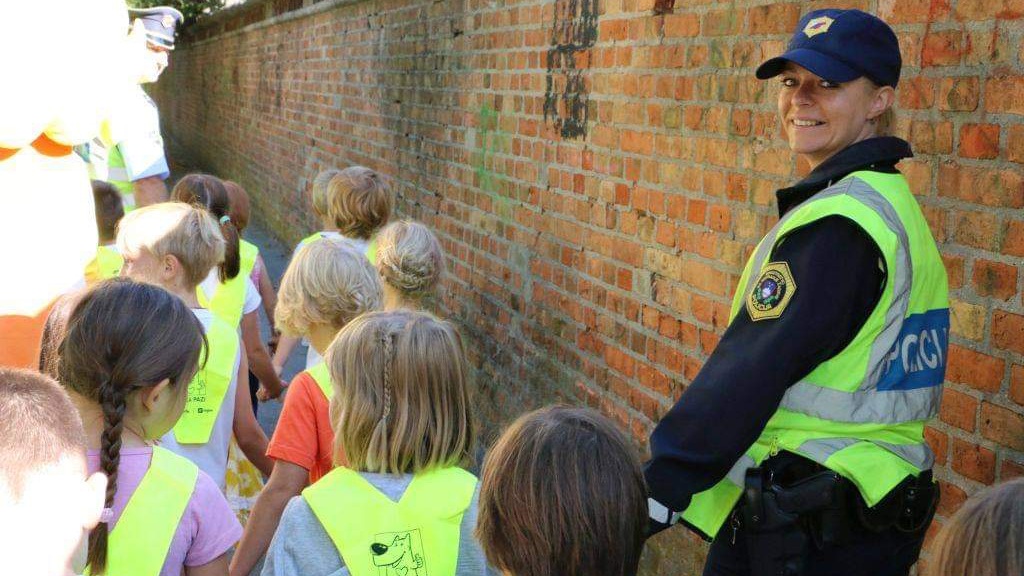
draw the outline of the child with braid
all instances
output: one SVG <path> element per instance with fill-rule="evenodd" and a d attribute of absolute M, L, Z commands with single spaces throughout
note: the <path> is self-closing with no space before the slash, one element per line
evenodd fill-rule
<path fill-rule="evenodd" d="M 203 326 L 182 301 L 159 287 L 115 278 L 100 283 L 73 306 L 68 319 L 59 316 L 70 307 L 58 308 L 48 321 L 43 345 L 54 354 L 47 363 L 68 391 L 85 427 L 89 472 L 102 471 L 108 478 L 102 521 L 89 534 L 87 565 L 91 575 L 176 576 L 222 576 L 227 574 L 227 552 L 240 536 L 242 530 L 215 482 L 190 461 L 153 444 L 174 426 L 185 407 L 189 384 L 200 362 L 204 343 Z"/>
<path fill-rule="evenodd" d="M 269 475 L 273 464 L 265 455 L 267 440 L 252 411 L 246 380 L 247 366 L 240 344 L 237 327 L 229 324 L 199 303 L 195 288 L 224 258 L 224 238 L 217 223 L 206 210 L 182 203 L 171 202 L 143 207 L 128 214 L 119 225 L 118 244 L 125 259 L 124 274 L 132 279 L 156 284 L 183 300 L 201 322 L 209 345 L 203 367 L 189 386 L 188 402 L 184 414 L 173 430 L 162 438 L 162 445 L 194 462 L 224 490 L 229 444 L 233 435 L 244 454 L 263 474 Z"/>
<path fill-rule="evenodd" d="M 376 267 L 384 283 L 385 309 L 407 308 L 412 309 L 424 309 L 428 307 L 431 299 L 435 297 L 446 270 L 444 256 L 440 243 L 431 230 L 419 222 L 405 220 L 392 223 L 383 228 L 378 236 L 378 252 Z"/>
<path fill-rule="evenodd" d="M 333 468 L 333 431 L 329 416 L 329 400 L 333 392 L 327 367 L 322 362 L 313 368 L 299 373 L 292 381 L 268 451 L 275 464 L 271 476 L 253 508 L 244 537 L 232 559 L 232 574 L 248 574 L 266 551 L 287 502 Z M 277 310 L 277 324 L 287 333 L 306 336 L 316 350 L 324 353 L 341 328 L 361 314 L 379 309 L 383 298 L 381 282 L 370 263 L 358 249 L 346 240 L 324 238 L 304 246 L 290 264 L 282 280 Z"/>
<path fill-rule="evenodd" d="M 334 389 L 330 415 L 335 431 L 335 460 L 343 463 L 289 502 L 267 556 L 262 576 L 287 576 L 313 574 L 404 574 L 481 575 L 489 573 L 480 546 L 473 535 L 477 514 L 478 483 L 476 477 L 464 470 L 471 458 L 475 437 L 470 386 L 461 340 L 452 326 L 425 312 L 402 310 L 364 314 L 344 327 L 329 348 L 326 359 Z"/>

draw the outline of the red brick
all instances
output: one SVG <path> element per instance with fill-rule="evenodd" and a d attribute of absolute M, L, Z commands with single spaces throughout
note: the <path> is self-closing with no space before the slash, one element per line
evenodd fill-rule
<path fill-rule="evenodd" d="M 1011 369 L 1009 396 L 1013 401 L 1021 405 L 1024 405 L 1024 365 L 1014 364 Z"/>
<path fill-rule="evenodd" d="M 1015 124 L 1008 127 L 1007 136 L 1007 159 L 1014 162 L 1020 163 L 1024 163 L 1024 125 Z"/>
<path fill-rule="evenodd" d="M 1018 208 L 1024 207 L 1024 180 L 1018 172 L 1011 170 L 994 170 L 971 166 L 964 166 L 951 163 L 943 163 L 940 167 L 938 182 L 938 191 L 941 196 L 955 197 L 968 202 L 996 207 Z"/>
<path fill-rule="evenodd" d="M 980 418 L 982 435 L 986 438 L 1017 451 L 1024 451 L 1024 415 L 1007 408 L 984 401 L 981 406 L 981 413 Z"/>
<path fill-rule="evenodd" d="M 1024 354 L 1024 316 L 1000 310 L 996 310 L 993 314 L 992 339 L 995 346 L 1000 349 L 1012 351 L 1020 354 Z"/>
<path fill-rule="evenodd" d="M 985 90 L 986 100 L 985 111 L 992 113 L 1001 113 L 1024 114 L 1024 99 L 1019 97 L 1024 91 L 1024 76 L 993 75 L 985 81 Z"/>
<path fill-rule="evenodd" d="M 967 499 L 967 495 L 964 490 L 957 486 L 945 481 L 939 481 L 940 491 L 940 499 L 937 511 L 939 515 L 946 517 L 953 515 L 963 504 Z"/>
<path fill-rule="evenodd" d="M 939 91 L 939 109 L 950 111 L 972 111 L 977 108 L 980 100 L 980 83 L 978 77 L 946 77 L 941 80 Z"/>
<path fill-rule="evenodd" d="M 994 452 L 988 449 L 954 437 L 952 449 L 952 467 L 954 471 L 966 477 L 985 484 L 990 484 L 994 482 L 996 457 Z"/>
<path fill-rule="evenodd" d="M 942 254 L 942 259 L 947 272 L 949 283 L 949 289 L 955 290 L 961 287 L 964 281 L 964 257 L 952 254 Z"/>
<path fill-rule="evenodd" d="M 901 109 L 927 109 L 933 106 L 935 99 L 935 84 L 934 79 L 924 76 L 917 76 L 910 78 L 901 79 L 898 104 Z"/>
<path fill-rule="evenodd" d="M 963 245 L 988 250 L 996 250 L 999 243 L 1002 226 L 999 217 L 994 214 L 961 210 L 953 215 L 954 221 L 953 240 Z"/>
<path fill-rule="evenodd" d="M 698 36 L 700 29 L 700 24 L 699 17 L 695 14 L 669 14 L 664 17 L 664 33 L 666 37 L 689 37 Z"/>
<path fill-rule="evenodd" d="M 976 293 L 981 296 L 990 296 L 1003 300 L 1007 300 L 1014 296 L 1017 292 L 1018 266 L 979 259 L 974 262 L 973 279 Z"/>
<path fill-rule="evenodd" d="M 955 344 L 949 344 L 947 378 L 951 382 L 963 383 L 984 392 L 999 392 L 1005 370 L 1005 361 Z"/>
<path fill-rule="evenodd" d="M 924 39 L 921 56 L 922 60 L 921 67 L 959 65 L 963 50 L 963 33 L 959 30 L 947 30 L 927 34 Z"/>
<path fill-rule="evenodd" d="M 910 125 L 910 132 L 909 139 L 915 150 L 929 154 L 940 154 L 952 152 L 953 139 L 952 124 L 948 122 L 912 121 Z"/>
<path fill-rule="evenodd" d="M 940 419 L 946 423 L 972 433 L 976 427 L 976 417 L 978 401 L 970 396 L 948 387 L 944 389 L 940 412 Z"/>
<path fill-rule="evenodd" d="M 1024 256 L 1024 221 L 1020 220 L 1012 220 L 1007 222 L 1002 240 L 1002 249 L 1005 254 L 1015 256 Z"/>
<path fill-rule="evenodd" d="M 748 13 L 748 32 L 753 35 L 770 34 L 790 34 L 795 29 L 800 17 L 800 6 L 796 3 L 789 3 L 785 4 L 771 4 L 752 7 Z"/>
<path fill-rule="evenodd" d="M 999 477 L 1002 482 L 1008 481 L 1017 478 L 1024 477 L 1024 463 L 1014 461 L 1006 459 L 1002 463 L 999 470 Z"/>
<path fill-rule="evenodd" d="M 878 4 L 878 16 L 891 25 L 914 23 L 931 23 L 947 19 L 950 11 L 950 0 L 916 0 L 912 1 L 900 0 L 880 0 Z"/>
<path fill-rule="evenodd" d="M 1008 20 L 1018 18 L 1024 13 L 1024 3 L 1019 0 L 957 0 L 956 17 L 961 20 L 968 21 L 980 21 L 998 18 Z"/>
<path fill-rule="evenodd" d="M 966 124 L 961 127 L 958 154 L 962 157 L 970 158 L 989 159 L 996 158 L 999 153 L 999 145 L 1000 129 L 998 125 L 992 124 Z"/>
<path fill-rule="evenodd" d="M 925 439 L 933 451 L 935 458 L 936 465 L 945 465 L 947 458 L 949 438 L 946 434 L 929 426 L 925 428 L 924 435 Z"/>

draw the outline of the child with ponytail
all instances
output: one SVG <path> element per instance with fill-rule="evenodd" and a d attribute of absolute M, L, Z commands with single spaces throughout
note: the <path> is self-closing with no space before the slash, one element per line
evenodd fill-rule
<path fill-rule="evenodd" d="M 269 353 L 260 335 L 258 312 L 261 302 L 259 291 L 250 278 L 256 262 L 256 254 L 242 248 L 239 230 L 231 218 L 230 194 L 220 178 L 205 174 L 189 174 L 182 178 L 174 187 L 171 194 L 172 200 L 189 204 L 205 209 L 218 221 L 222 235 L 225 240 L 225 253 L 223 262 L 202 281 L 197 290 L 199 301 L 228 323 L 240 328 L 246 355 L 251 371 L 259 380 L 270 398 L 278 398 L 284 387 L 278 373 L 274 370 Z"/>
<path fill-rule="evenodd" d="M 348 464 L 336 468 L 289 502 L 267 556 L 262 576 L 325 574 L 427 573 L 448 576 L 483 575 L 489 573 L 480 547 L 473 534 L 477 513 L 478 483 L 476 477 L 464 469 L 470 462 L 475 440 L 471 392 L 461 340 L 452 326 L 425 312 L 402 310 L 366 313 L 346 325 L 331 344 L 326 359 L 334 389 L 330 413 L 335 432 L 335 459 Z"/>
<path fill-rule="evenodd" d="M 242 530 L 214 481 L 190 461 L 152 444 L 173 427 L 185 407 L 189 384 L 200 363 L 204 342 L 202 325 L 182 301 L 161 288 L 124 279 L 103 281 L 74 304 L 54 310 L 44 336 L 46 348 L 54 353 L 47 363 L 68 391 L 82 419 L 86 431 L 88 471 L 102 471 L 108 478 L 102 522 L 89 534 L 87 568 L 90 575 L 173 576 L 219 576 L 227 574 L 227 552 L 239 538 Z"/>
<path fill-rule="evenodd" d="M 180 421 L 162 440 L 162 445 L 194 462 L 223 488 L 228 460 L 228 449 L 232 434 L 247 458 L 265 475 L 269 475 L 273 464 L 266 456 L 267 439 L 254 417 L 245 380 L 247 365 L 242 354 L 237 329 L 200 305 L 195 288 L 224 258 L 224 238 L 215 220 L 206 210 L 182 203 L 171 202 L 144 207 L 130 213 L 122 221 L 119 229 L 118 244 L 125 259 L 124 274 L 132 279 L 156 284 L 184 301 L 201 323 L 209 343 L 207 358 L 200 372 L 189 386 L 188 404 Z"/>

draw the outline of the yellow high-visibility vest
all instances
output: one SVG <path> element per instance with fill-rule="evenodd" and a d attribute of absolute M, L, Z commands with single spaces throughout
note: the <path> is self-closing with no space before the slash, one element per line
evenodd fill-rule
<path fill-rule="evenodd" d="M 432 576 L 454 576 L 457 564 L 462 516 L 470 505 L 476 488 L 477 477 L 459 468 L 444 468 L 416 474 L 399 502 L 395 502 L 379 491 L 355 471 L 340 466 L 301 493 L 335 545 L 345 565 L 353 576 L 377 576 L 381 574 L 428 574 Z"/>
<path fill-rule="evenodd" d="M 199 470 L 197 466 L 187 459 L 160 447 L 154 447 L 150 465 L 109 536 L 107 562 L 104 576 L 158 576 L 163 566 L 175 533 L 196 486 Z"/>
<path fill-rule="evenodd" d="M 185 410 L 173 430 L 176 439 L 179 444 L 203 444 L 208 442 L 235 372 L 235 359 L 239 349 L 240 342 L 236 326 L 229 325 L 214 314 L 206 335 L 208 344 L 205 363 L 190 383 Z"/>

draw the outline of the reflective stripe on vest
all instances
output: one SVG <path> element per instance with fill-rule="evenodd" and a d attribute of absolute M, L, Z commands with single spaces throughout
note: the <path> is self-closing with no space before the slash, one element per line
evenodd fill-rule
<path fill-rule="evenodd" d="M 231 326 L 215 315 L 206 333 L 208 344 L 208 355 L 205 363 L 190 383 L 185 410 L 173 430 L 176 439 L 179 444 L 202 444 L 208 442 L 235 372 L 235 361 L 239 348 L 239 338 L 236 326 Z"/>
<path fill-rule="evenodd" d="M 320 362 L 307 370 L 329 402 L 333 395 L 333 389 L 328 369 L 325 362 Z"/>
<path fill-rule="evenodd" d="M 177 528 L 194 491 L 199 471 L 197 466 L 185 458 L 159 447 L 154 447 L 150 465 L 109 536 L 106 576 L 159 576 Z"/>
<path fill-rule="evenodd" d="M 107 150 L 107 181 L 118 189 L 121 193 L 123 206 L 126 214 L 136 208 L 135 204 L 134 189 L 123 157 L 118 146 L 114 145 Z"/>
<path fill-rule="evenodd" d="M 246 241 L 240 239 L 240 271 L 234 278 L 222 283 L 218 283 L 212 298 L 208 298 L 200 286 L 195 287 L 199 304 L 209 309 L 217 316 L 230 325 L 237 327 L 242 319 L 248 282 L 255 264 L 258 248 Z"/>
<path fill-rule="evenodd" d="M 340 466 L 301 493 L 335 545 L 346 567 L 353 576 L 377 576 L 381 574 L 428 574 L 432 576 L 454 576 L 457 564 L 462 517 L 471 503 L 477 484 L 477 477 L 459 468 L 447 468 L 417 474 L 397 503 L 380 492 L 355 471 Z"/>
<path fill-rule="evenodd" d="M 373 238 L 368 243 L 364 253 L 370 262 L 375 265 L 377 257 L 377 239 Z M 326 238 L 322 232 L 318 232 L 304 238 L 300 242 L 300 246 L 305 246 L 312 242 L 321 238 Z"/>
<path fill-rule="evenodd" d="M 122 255 L 115 249 L 109 246 L 98 246 L 95 257 L 86 268 L 85 275 L 86 283 L 91 284 L 119 276 L 124 262 Z"/>
<path fill-rule="evenodd" d="M 839 215 L 857 223 L 876 243 L 884 260 L 887 281 L 875 309 L 848 346 L 788 389 L 779 407 L 756 442 L 715 487 L 695 496 L 682 518 L 709 537 L 714 537 L 740 495 L 746 470 L 782 449 L 803 455 L 853 481 L 868 504 L 873 506 L 904 478 L 931 467 L 934 456 L 923 438 L 924 422 L 937 414 L 946 364 L 949 322 L 947 281 L 943 264 L 925 220 L 902 175 L 858 171 L 790 210 L 763 239 L 747 263 L 734 296 L 730 319 L 738 315 L 775 247 L 790 232 L 822 218 Z"/>

